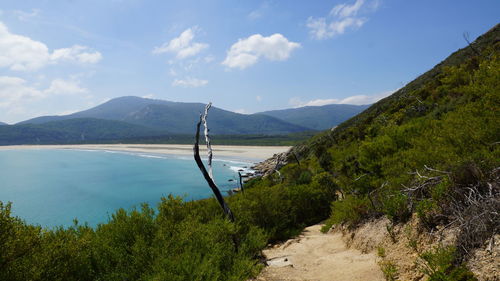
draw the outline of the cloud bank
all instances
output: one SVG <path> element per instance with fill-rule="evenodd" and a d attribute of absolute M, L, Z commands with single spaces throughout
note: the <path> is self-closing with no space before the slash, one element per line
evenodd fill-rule
<path fill-rule="evenodd" d="M 321 106 L 331 104 L 344 104 L 361 105 L 372 104 L 388 96 L 397 91 L 396 89 L 392 91 L 388 91 L 372 95 L 356 95 L 341 99 L 318 99 L 307 101 L 303 101 L 299 98 L 295 97 L 289 100 L 289 104 L 296 108 L 298 107 L 311 106 Z"/>
<path fill-rule="evenodd" d="M 67 61 L 85 64 L 94 64 L 98 62 L 102 59 L 101 53 L 96 51 L 91 51 L 89 47 L 77 45 L 69 48 L 56 49 L 51 53 L 48 47 L 43 43 L 21 35 L 11 33 L 4 24 L 0 21 L 0 68 L 7 68 L 14 71 L 30 71 L 37 70 L 51 63 L 58 63 L 62 61 Z"/>

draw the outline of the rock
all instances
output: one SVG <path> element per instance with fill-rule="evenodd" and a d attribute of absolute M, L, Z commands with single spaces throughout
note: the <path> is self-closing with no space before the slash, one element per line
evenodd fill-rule
<path fill-rule="evenodd" d="M 269 267 L 293 267 L 293 265 L 289 259 L 289 258 L 285 256 L 286 257 L 279 257 L 267 260 L 266 262 Z"/>
<path fill-rule="evenodd" d="M 288 152 L 284 152 L 279 154 L 275 154 L 270 158 L 262 162 L 256 164 L 252 169 L 256 170 L 258 173 L 264 175 L 262 176 L 267 176 L 273 173 L 275 168 L 281 169 L 280 168 L 287 164 L 288 154 Z M 279 158 L 279 163 L 277 163 L 277 162 Z"/>

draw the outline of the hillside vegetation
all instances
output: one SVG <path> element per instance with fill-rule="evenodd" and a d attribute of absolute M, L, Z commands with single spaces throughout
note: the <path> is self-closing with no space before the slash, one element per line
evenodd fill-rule
<path fill-rule="evenodd" d="M 440 225 L 454 223 L 468 227 L 461 227 L 457 247 L 421 254 L 430 269 L 425 272 L 434 280 L 474 280 L 462 263 L 467 260 L 467 251 L 482 244 L 491 235 L 499 232 L 500 218 L 498 214 L 500 193 L 498 181 L 500 86 L 500 29 L 497 25 L 473 44 L 455 53 L 446 60 L 408 85 L 332 131 L 326 131 L 295 147 L 286 164 L 277 173 L 250 181 L 243 192 L 227 198 L 227 202 L 235 216 L 235 224 L 226 220 L 214 199 L 186 202 L 178 198 L 164 198 L 157 208 L 145 206 L 133 211 L 118 210 L 108 222 L 93 229 L 79 223 L 68 229 L 60 228 L 49 230 L 27 224 L 11 215 L 9 204 L 0 205 L 0 280 L 244 280 L 260 271 L 259 252 L 266 244 L 293 236 L 305 226 L 328 219 L 330 223 L 339 223 L 353 227 L 367 219 L 385 215 L 394 223 L 403 222 L 416 212 L 422 219 L 423 228 L 430 231 Z"/>

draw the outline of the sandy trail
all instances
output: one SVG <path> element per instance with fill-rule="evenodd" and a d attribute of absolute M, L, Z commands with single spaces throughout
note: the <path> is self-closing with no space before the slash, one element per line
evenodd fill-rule
<path fill-rule="evenodd" d="M 264 255 L 267 257 L 269 266 L 265 268 L 257 278 L 258 281 L 329 281 L 340 280 L 344 281 L 353 280 L 371 280 L 376 281 L 381 280 L 385 280 L 383 275 L 376 262 L 376 257 L 374 253 L 364 254 L 357 250 L 347 248 L 340 233 L 332 233 L 324 234 L 320 232 L 321 225 L 315 225 L 305 229 L 303 233 L 298 237 L 290 240 L 276 247 L 264 250 Z"/>

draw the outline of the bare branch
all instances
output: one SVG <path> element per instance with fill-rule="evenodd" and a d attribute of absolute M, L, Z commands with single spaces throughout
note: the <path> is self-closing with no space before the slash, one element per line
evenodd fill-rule
<path fill-rule="evenodd" d="M 244 193 L 244 189 L 242 181 L 242 176 L 240 172 L 238 171 L 239 178 L 239 182 L 240 188 L 242 192 L 243 193 Z"/>
<path fill-rule="evenodd" d="M 480 53 L 476 50 L 472 44 L 469 39 L 469 34 L 466 32 L 464 32 L 463 35 L 464 40 L 468 43 L 468 45 L 476 55 L 480 56 Z"/>
<path fill-rule="evenodd" d="M 212 178 L 207 171 L 203 163 L 199 154 L 199 145 L 200 127 L 203 119 L 203 115 L 200 115 L 199 123 L 198 121 L 197 125 L 195 143 L 193 148 L 194 154 L 194 158 L 199 168 L 208 184 L 212 190 L 217 200 L 224 212 L 231 222 L 234 222 L 234 217 L 229 207 L 226 203 L 219 189 L 212 179 Z"/>
<path fill-rule="evenodd" d="M 210 102 L 205 106 L 205 110 L 203 115 L 202 116 L 202 120 L 204 127 L 204 132 L 206 143 L 207 149 L 208 163 L 207 161 L 208 167 L 208 171 L 210 176 L 212 180 L 212 181 L 216 182 L 213 176 L 212 160 L 213 152 L 211 147 L 211 143 L 210 139 L 208 126 L 207 121 L 208 111 L 211 107 L 212 103 Z"/>
<path fill-rule="evenodd" d="M 354 180 L 354 181 L 358 181 L 359 180 L 365 176 L 369 174 L 366 173 L 360 176 L 355 179 Z"/>
<path fill-rule="evenodd" d="M 429 167 L 426 165 L 424 165 L 425 168 L 430 171 L 441 173 L 447 174 L 451 174 L 451 172 L 438 170 L 436 169 L 432 169 L 434 168 Z"/>
<path fill-rule="evenodd" d="M 278 172 L 279 179 L 280 177 L 280 182 L 284 181 L 283 180 L 282 176 L 279 170 L 279 166 L 281 162 L 281 154 L 278 154 L 276 158 L 276 164 L 274 170 L 277 174 Z"/>

